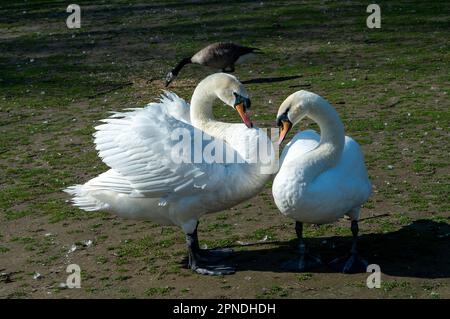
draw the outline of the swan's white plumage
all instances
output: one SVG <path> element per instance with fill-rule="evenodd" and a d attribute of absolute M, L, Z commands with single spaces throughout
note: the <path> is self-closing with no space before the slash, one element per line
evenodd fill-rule
<path fill-rule="evenodd" d="M 285 159 L 290 160 L 295 160 L 296 157 L 308 152 L 313 149 L 317 147 L 318 143 L 320 140 L 320 136 L 313 130 L 306 130 L 298 133 L 289 141 L 283 149 L 282 153 L 280 157 L 280 166 L 282 166 Z"/>
<path fill-rule="evenodd" d="M 289 216 L 303 222 L 320 224 L 333 222 L 347 213 L 351 214 L 353 209 L 364 203 L 369 197 L 371 190 L 371 185 L 368 179 L 363 157 L 358 144 L 351 138 L 346 135 L 343 153 L 336 166 L 322 173 L 310 182 L 303 182 L 304 171 L 301 166 L 296 166 L 300 157 L 317 147 L 321 136 L 311 129 L 297 133 L 294 137 L 286 146 L 280 159 L 281 167 L 274 181 L 273 189 L 276 204 L 284 215 Z"/>
<path fill-rule="evenodd" d="M 178 128 L 192 132 L 197 129 L 185 122 L 184 109 L 190 109 L 184 101 L 173 94 L 171 100 L 167 95 L 162 98 L 160 103 L 151 103 L 144 108 L 122 113 L 116 113 L 108 119 L 102 120 L 103 124 L 96 127 L 97 132 L 94 134 L 96 147 L 103 162 L 123 176 L 130 182 L 134 196 L 159 197 L 175 192 L 186 194 L 195 189 L 191 186 L 195 183 L 200 184 L 208 182 L 210 190 L 215 188 L 216 180 L 208 178 L 208 173 L 215 169 L 221 171 L 222 167 L 210 167 L 204 164 L 187 163 L 180 165 L 171 159 L 172 150 L 179 141 L 171 138 L 172 132 Z"/>
<path fill-rule="evenodd" d="M 97 126 L 94 136 L 96 147 L 102 159 L 111 169 L 84 184 L 70 187 L 65 191 L 74 196 L 73 204 L 87 211 L 100 210 L 112 211 L 123 217 L 149 219 L 162 224 L 181 226 L 186 233 L 191 233 L 195 228 L 198 218 L 203 214 L 225 209 L 253 196 L 261 190 L 270 175 L 260 175 L 259 164 L 252 164 L 243 160 L 241 154 L 246 154 L 246 149 L 258 140 L 269 140 L 266 134 L 258 129 L 249 129 L 243 124 L 220 123 L 225 128 L 222 133 L 227 138 L 223 150 L 225 155 L 241 158 L 240 163 L 195 163 L 192 151 L 189 163 L 174 163 L 171 153 L 179 140 L 170 135 L 179 128 L 192 136 L 196 133 L 204 134 L 199 145 L 203 151 L 215 139 L 190 124 L 190 106 L 174 93 L 166 92 L 158 103 L 150 103 L 144 108 L 131 109 L 126 112 L 116 112 Z"/>
<path fill-rule="evenodd" d="M 369 198 L 371 191 L 371 186 L 360 147 L 351 137 L 345 136 L 342 152 L 332 167 L 327 167 L 316 176 L 310 178 L 310 172 L 321 166 L 322 162 L 326 161 L 326 156 L 319 153 L 328 153 L 329 149 L 319 150 L 321 136 L 311 129 L 297 133 L 294 137 L 285 147 L 280 158 L 280 169 L 274 180 L 272 189 L 275 202 L 281 213 L 301 222 L 320 224 L 333 222 L 346 214 L 356 221 L 359 217 L 360 206 Z M 341 132 L 326 131 L 338 140 Z M 322 115 L 332 107 L 324 104 Z M 325 130 L 327 121 L 318 125 Z M 326 148 L 327 141 L 323 141 L 322 148 Z M 306 91 L 303 96 L 310 98 L 306 93 L 313 94 Z M 325 120 L 326 116 L 315 116 Z"/>

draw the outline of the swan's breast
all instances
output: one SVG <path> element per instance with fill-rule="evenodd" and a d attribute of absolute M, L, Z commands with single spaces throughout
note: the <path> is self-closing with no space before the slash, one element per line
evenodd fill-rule
<path fill-rule="evenodd" d="M 277 206 L 283 214 L 302 222 L 315 223 L 327 223 L 336 221 L 354 207 L 358 207 L 366 201 L 370 194 L 371 186 L 365 166 L 363 156 L 358 144 L 347 136 L 343 153 L 337 164 L 321 173 L 312 180 L 307 179 L 308 162 L 301 161 L 302 145 L 303 141 L 299 140 L 292 144 L 285 157 L 282 166 L 273 183 L 273 195 Z"/>
<path fill-rule="evenodd" d="M 298 201 L 302 198 L 308 183 L 303 182 L 303 171 L 291 163 L 285 163 L 280 169 L 273 182 L 272 191 L 275 203 L 281 213 L 288 216 L 296 209 Z"/>

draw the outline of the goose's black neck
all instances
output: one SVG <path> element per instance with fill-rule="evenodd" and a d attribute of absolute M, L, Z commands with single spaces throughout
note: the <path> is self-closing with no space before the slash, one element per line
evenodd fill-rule
<path fill-rule="evenodd" d="M 193 63 L 192 62 L 190 56 L 189 58 L 185 58 L 180 61 L 171 72 L 174 76 L 177 76 L 180 70 L 187 64 Z"/>

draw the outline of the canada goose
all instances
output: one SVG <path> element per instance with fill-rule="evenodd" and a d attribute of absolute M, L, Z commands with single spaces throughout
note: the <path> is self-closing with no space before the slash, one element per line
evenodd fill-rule
<path fill-rule="evenodd" d="M 255 144 L 264 143 L 269 147 L 267 156 L 272 156 L 274 152 L 271 141 L 262 129 L 254 128 L 246 112 L 251 104 L 245 87 L 233 76 L 222 72 L 208 76 L 198 84 L 193 94 L 190 107 L 185 101 L 173 93 L 166 92 L 159 103 L 150 103 L 144 108 L 133 109 L 129 112 L 117 113 L 102 121 L 104 124 L 97 126 L 94 134 L 96 147 L 102 160 L 109 166 L 109 170 L 84 184 L 69 187 L 65 191 L 74 196 L 72 200 L 75 206 L 87 211 L 107 210 L 125 218 L 146 219 L 165 225 L 177 225 L 185 232 L 187 244 L 190 268 L 200 274 L 217 275 L 234 273 L 234 267 L 216 264 L 214 260 L 228 251 L 200 249 L 197 233 L 198 220 L 202 215 L 226 209 L 254 196 L 261 191 L 271 175 L 261 173 L 262 163 L 268 161 L 247 161 L 245 155 L 249 151 L 254 154 Z M 218 98 L 237 111 L 245 124 L 233 124 L 215 120 L 212 112 L 213 102 Z M 219 161 L 210 163 L 203 160 L 196 161 L 194 156 L 205 154 L 211 147 L 211 142 L 224 142 L 222 150 L 236 160 L 224 163 Z M 194 158 L 190 157 L 184 160 L 178 152 L 172 152 L 179 146 L 180 140 L 173 138 L 179 133 L 188 135 L 190 148 L 192 136 L 203 136 L 199 143 L 195 142 L 192 151 Z"/>
<path fill-rule="evenodd" d="M 184 66 L 191 63 L 202 65 L 222 70 L 222 72 L 234 72 L 235 68 L 233 64 L 242 62 L 245 58 L 247 56 L 252 53 L 258 53 L 259 49 L 250 47 L 246 47 L 231 43 L 218 42 L 211 44 L 197 52 L 193 56 L 182 59 L 166 76 L 166 87 L 172 82 Z"/>
<path fill-rule="evenodd" d="M 345 273 L 366 272 L 367 263 L 357 255 L 356 251 L 360 206 L 369 198 L 371 191 L 371 184 L 368 177 L 362 153 L 357 142 L 344 134 L 344 126 L 334 108 L 324 99 L 316 94 L 302 90 L 291 95 L 281 104 L 277 116 L 277 125 L 281 127 L 280 144 L 293 126 L 305 117 L 309 117 L 320 126 L 320 135 L 311 129 L 297 133 L 283 150 L 280 161 L 280 169 L 274 180 L 272 190 L 275 202 L 278 208 L 283 215 L 293 218 L 296 222 L 296 232 L 299 239 L 299 258 L 287 264 L 288 268 L 293 268 L 299 271 L 311 268 L 320 263 L 320 259 L 307 253 L 303 237 L 303 223 L 323 224 L 334 222 L 345 215 L 351 217 L 351 229 L 353 236 L 353 243 L 350 256 L 333 260 L 332 265 Z"/>

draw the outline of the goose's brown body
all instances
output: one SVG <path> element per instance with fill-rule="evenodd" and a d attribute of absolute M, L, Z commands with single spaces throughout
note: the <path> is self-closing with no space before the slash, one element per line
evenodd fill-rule
<path fill-rule="evenodd" d="M 187 64 L 193 63 L 217 69 L 219 69 L 224 72 L 234 72 L 234 64 L 240 62 L 242 57 L 252 53 L 257 53 L 258 49 L 256 48 L 241 46 L 233 43 L 225 42 L 217 42 L 209 45 L 196 53 L 192 57 L 183 59 L 167 74 L 166 81 L 166 86 L 168 86 L 175 78 L 183 67 Z"/>
<path fill-rule="evenodd" d="M 192 63 L 194 63 L 224 70 L 227 68 L 234 69 L 234 65 L 241 56 L 249 54 L 254 52 L 255 48 L 246 47 L 242 46 L 232 43 L 228 43 L 218 42 L 210 45 L 197 52 L 191 59 Z"/>

